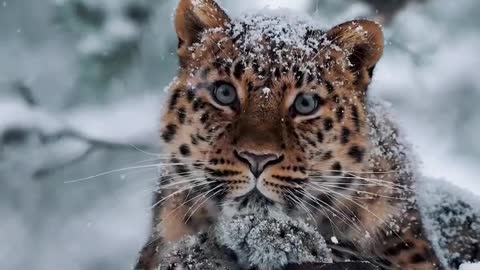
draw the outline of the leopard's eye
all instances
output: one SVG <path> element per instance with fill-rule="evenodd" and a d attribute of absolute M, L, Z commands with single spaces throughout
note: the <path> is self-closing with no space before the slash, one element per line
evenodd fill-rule
<path fill-rule="evenodd" d="M 319 96 L 315 94 L 308 94 L 302 93 L 297 96 L 294 102 L 293 107 L 294 111 L 298 114 L 303 115 L 308 115 L 313 113 L 316 112 L 319 107 Z"/>
<path fill-rule="evenodd" d="M 227 106 L 233 105 L 237 100 L 237 96 L 236 89 L 231 85 L 227 83 L 218 83 L 218 84 L 214 86 L 212 93 L 213 96 L 216 102 L 220 104 L 220 105 Z"/>

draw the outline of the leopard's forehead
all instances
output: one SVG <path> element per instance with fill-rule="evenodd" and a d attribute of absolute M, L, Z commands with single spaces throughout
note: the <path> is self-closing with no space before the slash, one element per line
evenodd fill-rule
<path fill-rule="evenodd" d="M 290 15 L 266 14 L 250 14 L 232 20 L 224 27 L 220 27 L 208 29 L 204 32 L 198 42 L 192 45 L 188 50 L 191 59 L 181 71 L 188 86 L 194 89 L 198 89 L 217 81 L 225 81 L 233 84 L 244 100 L 250 100 L 249 105 L 242 109 L 251 113 L 253 118 L 266 113 L 273 114 L 279 110 L 283 103 L 288 103 L 300 91 L 317 93 L 324 99 L 330 97 L 335 87 L 338 94 L 349 90 L 347 86 L 353 82 L 353 75 L 348 68 L 347 52 L 329 39 L 327 33 L 321 30 L 319 25 L 307 20 Z"/>
<path fill-rule="evenodd" d="M 245 15 L 232 21 L 230 28 L 232 38 L 245 57 L 254 57 L 260 60 L 271 63 L 282 63 L 287 60 L 292 60 L 296 56 L 291 53 L 297 53 L 302 54 L 305 58 L 312 57 L 316 54 L 324 41 L 326 41 L 324 33 L 314 23 L 291 15 L 260 14 Z"/>
<path fill-rule="evenodd" d="M 300 73 L 301 79 L 322 81 L 330 72 L 330 83 L 344 84 L 344 80 L 348 79 L 348 68 L 349 64 L 347 58 L 349 52 L 332 42 L 318 24 L 310 20 L 286 14 L 263 14 L 247 14 L 231 20 L 225 27 L 221 27 L 209 29 L 204 32 L 201 39 L 189 49 L 195 60 L 190 63 L 190 75 L 195 76 L 208 65 L 212 66 L 216 69 L 221 66 L 238 67 L 246 69 L 254 69 L 250 80 L 267 80 L 263 83 L 269 85 L 271 80 L 279 81 L 279 78 L 291 76 L 293 81 Z"/>

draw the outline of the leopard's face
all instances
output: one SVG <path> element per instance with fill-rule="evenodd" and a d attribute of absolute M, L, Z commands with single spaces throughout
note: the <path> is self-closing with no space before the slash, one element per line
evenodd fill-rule
<path fill-rule="evenodd" d="M 369 143 L 366 121 L 365 94 L 376 60 L 370 62 L 369 56 L 376 58 L 381 54 L 369 31 L 376 30 L 376 25 L 369 22 L 351 22 L 326 32 L 316 30 L 307 25 L 284 24 L 285 18 L 254 16 L 241 21 L 231 21 L 212 1 L 203 1 L 203 7 L 192 7 L 189 22 L 177 21 L 181 67 L 178 79 L 172 88 L 167 110 L 162 137 L 172 158 L 176 174 L 183 178 L 183 189 L 191 187 L 204 197 L 229 210 L 242 211 L 248 206 L 273 206 L 286 211 L 302 208 L 310 199 L 327 207 L 334 198 L 355 191 L 354 178 L 350 173 L 363 171 L 367 160 Z M 209 11 L 217 12 L 218 26 L 201 30 L 194 40 L 185 32 L 182 24 L 194 23 Z M 359 36 L 353 38 L 356 43 L 352 45 L 352 31 Z"/>

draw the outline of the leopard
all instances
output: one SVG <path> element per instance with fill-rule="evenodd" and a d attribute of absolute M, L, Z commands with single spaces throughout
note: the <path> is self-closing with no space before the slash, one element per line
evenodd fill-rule
<path fill-rule="evenodd" d="M 163 114 L 160 135 L 163 145 L 163 172 L 154 192 L 151 235 L 140 254 L 136 269 L 154 270 L 162 258 L 162 253 L 169 244 L 206 230 L 215 225 L 220 216 L 232 217 L 239 214 L 278 213 L 313 224 L 327 240 L 335 262 L 353 260 L 370 261 L 382 269 L 424 270 L 446 269 L 427 236 L 415 198 L 414 187 L 416 179 L 415 166 L 411 164 L 407 145 L 401 138 L 394 122 L 381 119 L 383 113 L 376 113 L 368 91 L 376 66 L 383 54 L 385 41 L 382 26 L 370 20 L 352 20 L 325 30 L 301 18 L 293 20 L 283 14 L 265 12 L 233 20 L 214 0 L 180 0 L 174 16 L 175 29 L 178 37 L 178 74 L 170 86 Z"/>

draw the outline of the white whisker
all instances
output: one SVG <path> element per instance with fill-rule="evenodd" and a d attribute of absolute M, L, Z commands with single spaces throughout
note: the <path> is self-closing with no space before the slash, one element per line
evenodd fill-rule
<path fill-rule="evenodd" d="M 359 227 L 350 219 L 350 217 L 339 209 L 337 209 L 332 206 L 331 206 L 315 197 L 303 187 L 299 186 L 301 188 L 301 192 L 305 195 L 307 196 L 318 205 L 328 211 L 334 216 L 332 217 L 337 217 L 344 223 L 349 227 L 350 223 L 355 227 Z M 332 220 L 322 211 L 324 214 L 329 220 L 337 229 L 340 233 L 339 229 Z M 329 196 L 333 201 L 335 199 L 327 194 L 325 195 Z M 319 209 L 314 206 L 316 209 Z M 323 193 L 325 192 L 320 191 Z M 344 220 L 346 219 L 347 221 Z M 353 228 L 356 229 L 358 228 Z"/>
<path fill-rule="evenodd" d="M 197 184 L 193 186 L 188 186 L 180 189 L 170 194 L 163 198 L 159 201 L 152 205 L 151 208 L 154 208 L 162 203 L 173 196 L 174 196 L 190 189 L 209 184 L 214 183 L 213 181 L 205 181 L 205 182 Z"/>
<path fill-rule="evenodd" d="M 300 206 L 303 210 L 304 209 L 308 216 L 309 214 L 310 216 L 315 223 L 317 223 L 317 221 L 310 210 L 307 207 L 298 196 L 295 195 L 292 191 L 288 190 L 287 190 L 289 194 L 288 196 L 293 200 L 297 202 Z"/>
<path fill-rule="evenodd" d="M 194 208 L 190 215 L 189 215 L 187 219 L 185 219 L 185 223 L 187 223 L 194 214 L 201 206 L 218 193 L 223 191 L 222 186 L 223 188 L 224 184 L 221 184 L 211 189 L 202 196 L 202 197 L 206 198 L 199 204 L 198 204 L 196 208 Z M 217 189 L 217 188 L 221 188 L 220 189 L 212 194 L 208 197 L 206 197 L 208 193 L 209 193 Z M 191 207 L 187 210 L 187 211 L 186 215 L 184 217 L 190 212 L 191 208 Z M 192 205 L 192 208 L 196 203 L 197 205 L 198 200 Z M 201 199 L 200 197 L 199 201 Z"/>
<path fill-rule="evenodd" d="M 186 165 L 190 165 L 193 163 L 161 163 L 157 164 L 146 165 L 127 167 L 113 170 L 105 172 L 95 175 L 83 178 L 81 178 L 73 180 L 66 181 L 63 183 L 68 184 L 73 183 L 80 182 L 93 179 L 97 177 L 98 177 L 114 173 L 127 171 L 131 170 L 142 169 L 157 169 L 164 166 L 173 166 Z"/>
<path fill-rule="evenodd" d="M 331 193 L 335 194 L 353 203 L 373 216 L 377 219 L 383 224 L 386 224 L 389 228 L 399 239 L 403 241 L 403 237 L 402 239 L 395 230 L 395 229 L 391 227 L 391 225 L 384 220 L 379 217 L 376 214 L 369 210 L 369 209 L 353 199 L 354 198 L 349 197 L 344 194 L 334 191 L 331 189 L 325 188 L 325 191 Z"/>

